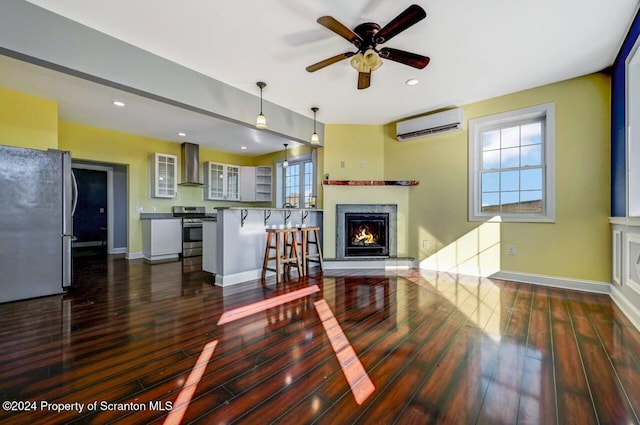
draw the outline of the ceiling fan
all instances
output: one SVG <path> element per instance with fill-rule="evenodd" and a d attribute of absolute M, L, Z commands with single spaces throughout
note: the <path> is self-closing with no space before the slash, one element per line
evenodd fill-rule
<path fill-rule="evenodd" d="M 307 72 L 313 72 L 344 59 L 351 58 L 350 65 L 358 71 L 358 89 L 365 89 L 369 87 L 371 82 L 371 72 L 379 68 L 382 64 L 381 58 L 387 59 L 420 69 L 425 68 L 430 61 L 429 57 L 401 50 L 385 47 L 378 50 L 377 46 L 386 42 L 426 17 L 426 12 L 420 6 L 413 4 L 393 19 L 383 27 L 375 23 L 369 22 L 360 24 L 352 30 L 330 16 L 323 16 L 318 18 L 317 22 L 352 43 L 358 50 L 354 52 L 347 52 L 331 57 L 307 67 Z"/>

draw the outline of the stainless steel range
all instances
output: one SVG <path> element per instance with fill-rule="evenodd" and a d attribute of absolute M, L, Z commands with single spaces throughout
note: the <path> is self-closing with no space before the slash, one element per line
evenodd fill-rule
<path fill-rule="evenodd" d="M 183 248 L 182 257 L 193 257 L 202 255 L 202 220 L 206 215 L 204 206 L 191 207 L 189 206 L 173 206 L 173 217 L 182 217 L 182 240 Z"/>

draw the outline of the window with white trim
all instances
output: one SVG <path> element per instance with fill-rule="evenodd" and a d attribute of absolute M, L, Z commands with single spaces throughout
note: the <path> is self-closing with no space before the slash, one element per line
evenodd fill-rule
<path fill-rule="evenodd" d="M 311 154 L 292 158 L 288 160 L 288 167 L 284 168 L 281 162 L 278 163 L 277 174 L 277 192 L 278 206 L 292 206 L 298 208 L 316 208 L 315 201 L 316 196 L 313 192 L 315 179 L 315 155 Z"/>
<path fill-rule="evenodd" d="M 526 222 L 555 222 L 555 216 L 555 118 L 555 110 L 553 102 L 532 107 L 469 120 L 469 221 L 484 221 L 498 217 L 503 221 Z"/>

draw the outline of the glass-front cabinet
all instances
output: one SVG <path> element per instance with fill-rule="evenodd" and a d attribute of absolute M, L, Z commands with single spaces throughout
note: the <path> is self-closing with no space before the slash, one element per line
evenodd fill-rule
<path fill-rule="evenodd" d="M 178 169 L 177 162 L 178 158 L 174 155 L 158 153 L 152 153 L 150 157 L 151 185 L 151 197 L 158 198 L 175 198 L 177 193 L 177 177 Z"/>
<path fill-rule="evenodd" d="M 204 194 L 204 198 L 208 200 L 240 200 L 240 166 L 211 162 L 204 162 L 204 177 L 205 183 Z"/>

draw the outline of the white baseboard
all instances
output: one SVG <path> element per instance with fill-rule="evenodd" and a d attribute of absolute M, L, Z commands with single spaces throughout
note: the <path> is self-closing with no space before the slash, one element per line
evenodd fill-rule
<path fill-rule="evenodd" d="M 614 302 L 620 309 L 623 313 L 633 324 L 640 332 L 640 310 L 635 306 L 629 302 L 615 285 L 611 285 L 611 293 L 610 295 Z"/>
<path fill-rule="evenodd" d="M 505 271 L 500 271 L 488 276 L 491 278 L 520 282 L 565 289 L 576 290 L 587 292 L 605 294 L 611 294 L 612 283 L 607 282 L 603 282 L 566 278 L 544 275 Z"/>
<path fill-rule="evenodd" d="M 126 247 L 123 247 L 119 248 L 114 248 L 108 253 L 111 254 L 125 254 L 127 253 L 127 249 Z"/>
<path fill-rule="evenodd" d="M 219 274 L 215 274 L 215 285 L 223 287 L 253 280 L 260 279 L 262 273 L 262 269 L 256 269 L 252 270 L 239 273 L 223 275 Z M 273 275 L 273 272 L 268 272 L 267 275 Z"/>
<path fill-rule="evenodd" d="M 144 258 L 144 256 L 142 252 L 129 252 L 128 254 L 127 252 L 126 258 L 130 260 L 136 259 L 140 259 Z"/>
<path fill-rule="evenodd" d="M 215 286 L 225 287 L 242 283 L 246 283 L 250 281 L 257 280 L 261 280 L 262 274 L 262 268 L 252 270 L 234 274 L 223 275 L 217 274 L 215 276 Z M 267 271 L 266 276 L 267 277 L 275 276 L 275 272 Z M 312 268 L 319 267 L 317 264 L 313 264 L 308 267 Z M 292 276 L 297 276 L 297 271 L 292 271 Z"/>

